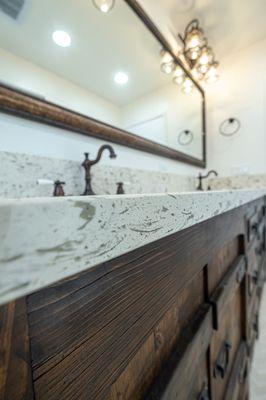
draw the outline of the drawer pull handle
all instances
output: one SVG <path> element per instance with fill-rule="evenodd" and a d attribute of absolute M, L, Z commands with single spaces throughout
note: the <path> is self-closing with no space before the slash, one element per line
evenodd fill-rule
<path fill-rule="evenodd" d="M 259 336 L 259 318 L 258 314 L 255 314 L 254 319 L 253 325 L 253 329 L 256 334 L 256 335 L 257 340 Z"/>
<path fill-rule="evenodd" d="M 225 341 L 219 353 L 216 363 L 214 371 L 214 375 L 215 377 L 219 376 L 223 379 L 227 371 L 227 369 L 229 362 L 231 345 L 228 341 Z"/>
<path fill-rule="evenodd" d="M 256 221 L 252 226 L 251 228 L 254 233 L 257 233 L 258 231 L 258 227 L 259 225 Z"/>
<path fill-rule="evenodd" d="M 259 277 L 258 271 L 255 271 L 253 275 L 252 276 L 252 281 L 254 285 L 257 285 L 258 281 L 258 275 Z"/>

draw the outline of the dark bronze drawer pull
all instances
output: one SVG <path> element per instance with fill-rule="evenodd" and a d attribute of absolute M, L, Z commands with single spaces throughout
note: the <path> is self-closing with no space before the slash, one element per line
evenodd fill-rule
<path fill-rule="evenodd" d="M 256 334 L 256 338 L 260 337 L 259 336 L 259 315 L 256 313 L 254 317 L 253 328 L 253 329 Z"/>
<path fill-rule="evenodd" d="M 197 400 L 210 400 L 209 394 L 208 385 L 205 383 L 201 393 L 200 394 Z"/>
<path fill-rule="evenodd" d="M 216 377 L 220 376 L 223 379 L 226 373 L 229 362 L 229 360 L 231 345 L 228 341 L 225 341 L 219 353 L 214 370 L 214 376 Z"/>
<path fill-rule="evenodd" d="M 259 225 L 258 222 L 254 222 L 256 223 L 252 224 L 251 229 L 254 233 L 258 233 L 258 229 Z"/>
<path fill-rule="evenodd" d="M 259 276 L 258 271 L 255 271 L 252 276 L 252 281 L 254 285 L 257 285 Z"/>

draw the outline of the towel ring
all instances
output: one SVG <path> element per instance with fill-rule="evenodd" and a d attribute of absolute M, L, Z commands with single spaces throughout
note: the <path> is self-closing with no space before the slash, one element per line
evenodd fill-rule
<path fill-rule="evenodd" d="M 184 130 L 180 132 L 178 136 L 178 141 L 180 145 L 185 145 L 183 146 L 189 145 L 192 141 L 194 137 L 193 132 L 189 130 Z"/>
<path fill-rule="evenodd" d="M 220 124 L 219 129 L 220 134 L 227 137 L 232 136 L 238 132 L 241 126 L 241 123 L 239 119 L 235 118 L 229 118 L 225 120 Z"/>

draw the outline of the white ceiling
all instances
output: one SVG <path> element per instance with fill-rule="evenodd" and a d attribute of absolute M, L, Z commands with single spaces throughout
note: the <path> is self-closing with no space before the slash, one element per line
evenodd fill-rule
<path fill-rule="evenodd" d="M 208 38 L 210 43 L 221 62 L 226 56 L 251 45 L 257 41 L 266 38 L 266 0 L 158 0 L 138 0 L 153 18 L 157 25 L 161 27 L 171 43 L 175 45 L 177 34 L 183 32 L 188 22 L 194 18 L 198 18 Z"/>

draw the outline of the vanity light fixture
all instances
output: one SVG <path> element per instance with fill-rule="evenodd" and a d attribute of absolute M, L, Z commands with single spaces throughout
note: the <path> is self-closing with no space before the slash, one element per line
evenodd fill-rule
<path fill-rule="evenodd" d="M 104 13 L 108 13 L 114 6 L 115 2 L 115 0 L 92 0 L 93 3 L 95 7 L 99 10 Z"/>
<path fill-rule="evenodd" d="M 71 39 L 70 35 L 66 32 L 61 30 L 58 30 L 54 31 L 52 36 L 54 41 L 58 46 L 63 47 L 69 47 L 71 44 Z"/>
<path fill-rule="evenodd" d="M 194 19 L 188 24 L 186 28 L 183 36 L 179 34 L 179 37 L 182 42 L 183 48 L 181 56 L 184 61 L 186 65 L 190 70 L 193 76 L 198 82 L 203 80 L 208 83 L 212 83 L 218 81 L 218 73 L 217 68 L 219 64 L 215 60 L 215 56 L 212 48 L 208 46 L 208 42 L 205 36 L 202 28 L 200 28 L 198 19 Z"/>
<path fill-rule="evenodd" d="M 124 85 L 128 82 L 129 78 L 127 74 L 124 72 L 120 71 L 118 72 L 114 75 L 114 79 L 115 83 L 117 83 L 119 85 Z"/>

